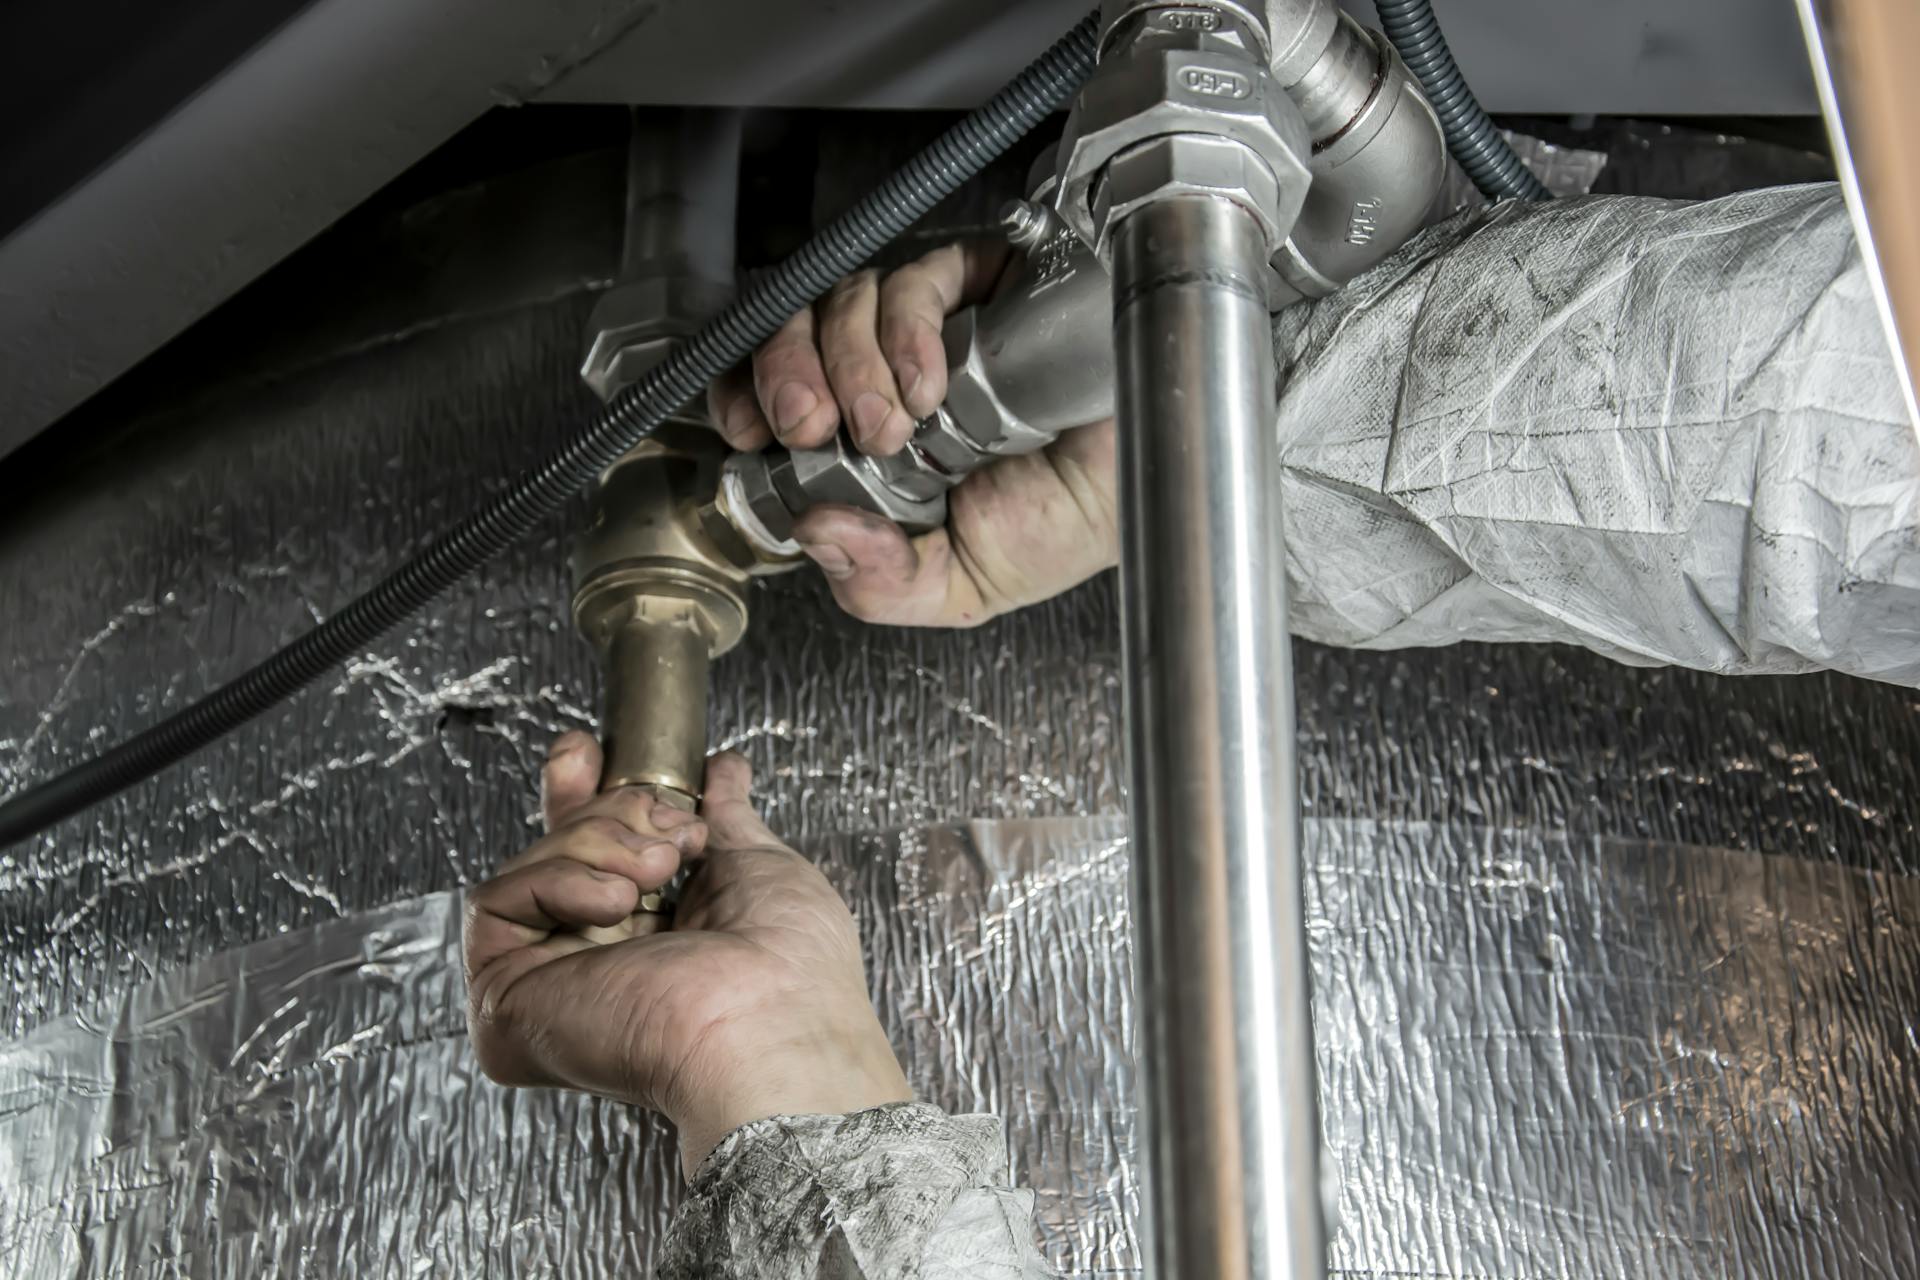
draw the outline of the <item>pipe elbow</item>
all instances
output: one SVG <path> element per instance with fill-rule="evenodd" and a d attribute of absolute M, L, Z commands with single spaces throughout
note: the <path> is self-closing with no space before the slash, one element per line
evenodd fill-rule
<path fill-rule="evenodd" d="M 1448 155 L 1440 122 L 1408 68 L 1386 39 L 1343 16 L 1340 28 L 1315 67 L 1289 90 L 1316 127 L 1310 167 L 1315 179 L 1293 233 L 1274 264 L 1284 282 L 1300 297 L 1325 297 L 1394 252 L 1426 224 L 1445 181 Z"/>

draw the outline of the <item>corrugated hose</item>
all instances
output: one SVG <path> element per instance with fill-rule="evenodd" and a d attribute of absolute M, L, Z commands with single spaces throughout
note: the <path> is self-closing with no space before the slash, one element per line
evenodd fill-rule
<path fill-rule="evenodd" d="M 1480 191 L 1490 199 L 1544 200 L 1552 194 L 1531 172 L 1481 106 L 1453 58 L 1430 0 L 1375 0 L 1381 26 L 1421 86 L 1439 118 L 1449 150 Z"/>

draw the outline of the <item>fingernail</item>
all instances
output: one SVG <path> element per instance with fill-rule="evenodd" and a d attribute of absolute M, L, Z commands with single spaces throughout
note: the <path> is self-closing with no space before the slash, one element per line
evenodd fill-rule
<path fill-rule="evenodd" d="M 566 735 L 557 739 L 549 746 L 548 759 L 554 761 L 581 751 L 585 745 L 582 740 L 571 735 Z"/>
<path fill-rule="evenodd" d="M 802 549 L 829 578 L 840 579 L 848 577 L 854 572 L 854 565 L 849 555 L 838 546 L 829 543 L 803 544 Z"/>
<path fill-rule="evenodd" d="M 864 444 L 879 435 L 885 425 L 893 407 L 877 392 L 868 391 L 857 398 L 853 406 L 853 432 L 856 442 Z"/>
<path fill-rule="evenodd" d="M 652 819 L 657 828 L 665 830 L 682 826 L 697 819 L 694 813 L 668 805 L 663 804 L 656 807 Z"/>
<path fill-rule="evenodd" d="M 911 403 L 924 378 L 924 371 L 914 362 L 905 362 L 896 371 L 896 375 L 903 384 L 903 397 Z"/>
<path fill-rule="evenodd" d="M 787 383 L 777 391 L 773 408 L 777 424 L 783 431 L 790 431 L 799 426 L 817 406 L 818 400 L 812 391 L 798 383 Z"/>
<path fill-rule="evenodd" d="M 696 845 L 699 832 L 699 828 L 694 826 L 683 826 L 673 831 L 671 839 L 673 844 L 683 855 L 691 853 Z"/>

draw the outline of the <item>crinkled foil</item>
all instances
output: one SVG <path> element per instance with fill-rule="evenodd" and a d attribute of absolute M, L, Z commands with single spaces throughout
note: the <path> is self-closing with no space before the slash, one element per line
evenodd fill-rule
<path fill-rule="evenodd" d="M 1325 1152 L 1339 1187 L 1332 1267 L 1341 1276 L 1913 1275 L 1920 1266 L 1920 880 L 1810 861 L 1683 846 L 1417 824 L 1323 821 L 1306 828 Z M 670 1135 L 634 1108 L 548 1091 L 507 1091 L 478 1076 L 464 1048 L 457 894 L 439 894 L 224 954 L 134 987 L 89 1013 L 54 1020 L 0 1054 L 0 1251 L 29 1275 L 453 1274 L 607 1276 L 649 1274 L 679 1187 Z M 876 999 L 919 1095 L 952 1110 L 1005 1116 L 1016 1176 L 1037 1191 L 1039 1233 L 1054 1262 L 1076 1276 L 1138 1272 L 1126 836 L 1118 819 L 1003 820 L 819 841 L 812 849 L 861 916 Z"/>
<path fill-rule="evenodd" d="M 1562 146 L 1510 130 L 1503 130 L 1503 135 L 1531 172 L 1557 197 L 1583 195 L 1593 190 L 1609 159 L 1607 152 L 1572 146 Z M 1439 201 L 1439 208 L 1455 211 L 1486 206 L 1489 202 L 1458 164 L 1450 161 Z"/>
<path fill-rule="evenodd" d="M 1511 645 L 1378 653 L 1298 644 L 1295 653 L 1301 795 L 1310 820 L 1323 1094 L 1342 1191 L 1335 1260 L 1353 1275 L 1915 1274 L 1914 876 L 1920 875 L 1920 702 L 1912 691 L 1832 675 L 1738 680 L 1618 665 L 1567 646 Z M 570 512 L 301 696 L 170 771 L 0 858 L 0 1253 L 20 1275 L 640 1274 L 678 1179 L 654 1124 L 605 1104 L 486 1086 L 466 1061 L 448 956 L 448 900 L 389 905 L 478 880 L 533 834 L 536 768 L 553 733 L 593 721 L 598 677 L 569 620 L 564 555 Z M 571 255 L 503 300 L 478 288 L 512 269 L 527 230 L 587 207 L 578 188 L 540 174 L 489 240 L 485 183 L 364 236 L 338 235 L 207 332 L 203 370 L 68 426 L 112 444 L 0 514 L 0 788 L 43 777 L 190 700 L 369 586 L 592 408 L 576 377 L 590 285 L 618 253 Z M 714 736 L 754 760 L 771 822 L 834 865 L 867 922 L 879 1005 L 928 1097 L 1005 1113 L 1053 1255 L 1085 1275 L 1137 1268 L 1129 1113 L 1118 626 L 1111 578 L 973 632 L 944 634 L 861 627 L 839 615 L 817 581 L 798 575 L 757 591 L 750 637 L 715 672 Z M 354 281 L 390 311 L 374 329 L 335 313 L 323 348 L 298 335 L 333 280 Z M 397 274 L 385 242 L 413 230 L 419 277 Z M 618 185 L 599 181 L 605 226 L 618 228 Z M 404 307 L 368 279 L 417 281 Z"/>

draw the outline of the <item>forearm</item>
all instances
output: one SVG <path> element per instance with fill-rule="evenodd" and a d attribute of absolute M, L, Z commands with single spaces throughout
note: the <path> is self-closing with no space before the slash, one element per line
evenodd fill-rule
<path fill-rule="evenodd" d="M 1011 1186 L 1000 1122 L 989 1115 L 948 1116 L 931 1106 L 906 1102 L 841 1116 L 780 1116 L 743 1126 L 724 1138 L 698 1169 L 668 1239 L 661 1280 L 719 1277 L 792 1277 L 797 1280 L 840 1274 L 868 1280 L 908 1276 L 1026 1280 L 1053 1275 L 1033 1241 L 1031 1193 Z"/>

